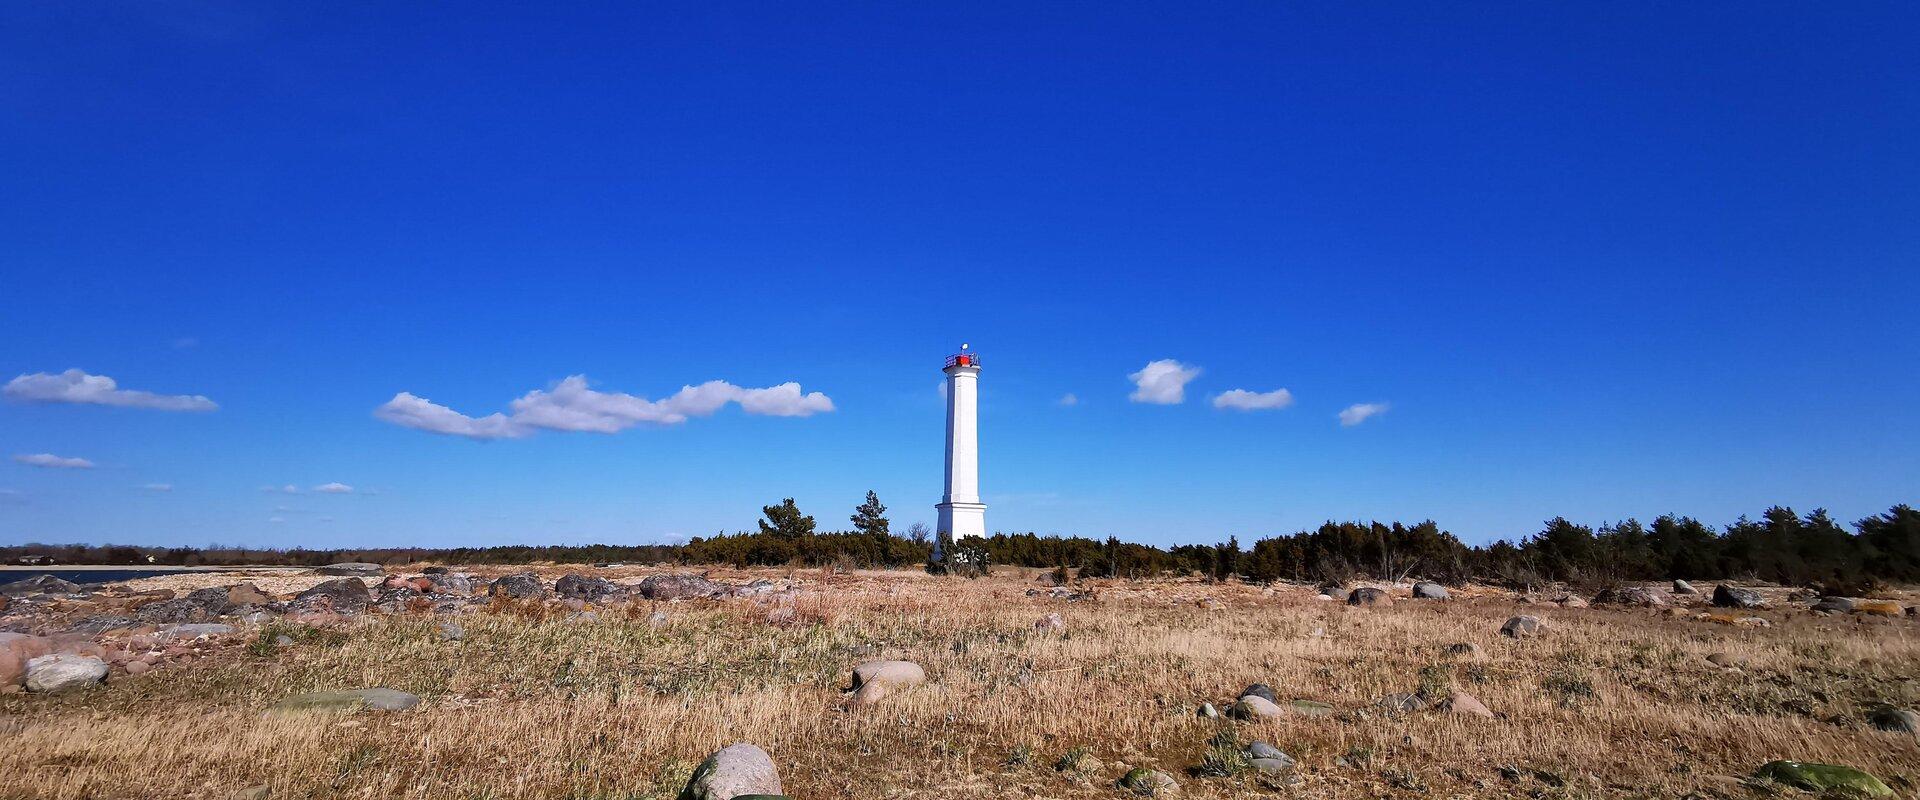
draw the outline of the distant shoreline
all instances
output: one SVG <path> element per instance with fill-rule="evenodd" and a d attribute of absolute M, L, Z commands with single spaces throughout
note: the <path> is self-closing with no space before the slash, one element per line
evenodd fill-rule
<path fill-rule="evenodd" d="M 87 571 L 144 571 L 213 572 L 247 570 L 279 570 L 304 571 L 311 568 L 294 566 L 274 565 L 205 566 L 143 565 L 101 565 L 50 564 L 46 565 L 0 565 L 0 571 L 13 572 Z"/>

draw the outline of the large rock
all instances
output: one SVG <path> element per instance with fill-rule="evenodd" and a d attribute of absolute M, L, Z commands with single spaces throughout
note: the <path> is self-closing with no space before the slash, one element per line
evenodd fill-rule
<path fill-rule="evenodd" d="M 1348 596 L 1347 604 L 1351 606 L 1387 606 L 1392 604 L 1392 597 L 1385 591 L 1377 588 L 1367 587 L 1355 588 Z"/>
<path fill-rule="evenodd" d="M 0 594 L 19 596 L 38 594 L 64 594 L 73 593 L 79 590 L 79 585 L 49 574 L 43 574 L 25 579 L 0 584 Z"/>
<path fill-rule="evenodd" d="M 1717 607 L 1736 608 L 1757 608 L 1764 605 L 1763 599 L 1759 592 L 1753 590 L 1722 584 L 1716 586 L 1712 597 L 1712 604 Z"/>
<path fill-rule="evenodd" d="M 314 572 L 324 575 L 362 577 L 381 577 L 384 573 L 384 569 L 381 565 L 362 562 L 342 562 L 315 568 Z"/>
<path fill-rule="evenodd" d="M 339 578 L 321 583 L 298 594 L 287 606 L 290 613 L 315 613 L 356 614 L 362 612 L 372 603 L 373 599 L 364 582 L 357 578 Z"/>
<path fill-rule="evenodd" d="M 697 766 L 685 787 L 678 796 L 678 800 L 730 800 L 751 796 L 781 796 L 784 791 L 775 766 L 770 756 L 759 747 L 746 743 L 735 743 L 715 752 Z"/>
<path fill-rule="evenodd" d="M 598 603 L 621 596 L 626 592 L 625 587 L 603 578 L 568 573 L 556 582 L 555 591 L 558 596 Z"/>
<path fill-rule="evenodd" d="M 689 599 L 720 596 L 728 593 L 726 588 L 701 576 L 688 574 L 670 574 L 647 577 L 638 588 L 643 597 L 653 600 L 668 600 Z"/>
<path fill-rule="evenodd" d="M 1412 596 L 1417 599 L 1447 600 L 1450 596 L 1448 590 L 1440 584 L 1432 582 L 1416 582 L 1412 588 Z"/>
<path fill-rule="evenodd" d="M 893 688 L 902 688 L 920 685 L 925 682 L 926 676 L 923 668 L 914 662 L 899 660 L 882 660 L 865 662 L 854 667 L 852 680 L 853 684 L 852 688 L 858 690 L 870 684 L 878 684 Z"/>
<path fill-rule="evenodd" d="M 1668 605 L 1668 599 L 1657 590 L 1639 586 L 1619 586 L 1606 589 L 1597 594 L 1592 600 L 1593 605 L 1619 605 L 1641 607 L 1662 607 Z"/>
<path fill-rule="evenodd" d="M 134 616 L 143 622 L 158 623 L 189 623 L 202 622 L 219 617 L 233 607 L 226 589 L 218 587 L 208 587 L 192 592 L 183 598 L 160 601 L 144 605 L 134 612 Z"/>
<path fill-rule="evenodd" d="M 433 592 L 466 596 L 474 593 L 474 585 L 470 575 L 462 573 L 453 573 L 447 572 L 443 569 L 440 573 L 429 572 L 424 576 L 430 585 Z"/>
<path fill-rule="evenodd" d="M 1781 760 L 1767 763 L 1756 771 L 1755 777 L 1811 792 L 1824 792 L 1873 798 L 1894 796 L 1893 790 L 1876 777 L 1860 770 L 1844 766 Z"/>
<path fill-rule="evenodd" d="M 1914 734 L 1920 734 L 1920 713 L 1910 709 L 1903 709 L 1891 706 L 1878 706 L 1869 713 L 1868 720 L 1874 727 L 1884 731 Z"/>
<path fill-rule="evenodd" d="M 1546 630 L 1546 626 L 1539 618 L 1528 615 L 1517 615 L 1509 619 L 1500 630 L 1501 634 L 1514 638 L 1529 638 L 1543 634 Z"/>
<path fill-rule="evenodd" d="M 267 605 L 276 599 L 249 582 L 244 582 L 226 589 L 227 602 L 234 606 L 256 606 Z"/>
<path fill-rule="evenodd" d="M 546 586 L 534 572 L 521 572 L 500 577 L 491 583 L 488 591 L 490 596 L 502 596 L 519 599 L 545 598 L 548 594 Z"/>
<path fill-rule="evenodd" d="M 1177 783 L 1172 776 L 1162 771 L 1146 768 L 1136 768 L 1125 774 L 1118 783 L 1120 787 L 1140 796 L 1150 797 L 1176 793 L 1178 789 Z"/>
<path fill-rule="evenodd" d="M 89 656 L 60 653 L 32 658 L 26 664 L 25 686 L 28 691 L 49 694 L 94 686 L 104 681 L 108 672 L 106 661 Z"/>
<path fill-rule="evenodd" d="M 307 712 L 352 714 L 363 710 L 388 711 L 400 711 L 412 708 L 420 702 L 420 698 L 413 694 L 386 688 L 370 688 L 354 690 L 315 692 L 292 695 L 274 704 L 268 711 L 278 714 L 303 713 Z"/>
<path fill-rule="evenodd" d="M 1835 613 L 1852 613 L 1855 608 L 1855 602 L 1852 598 L 1844 597 L 1823 597 L 1809 609 L 1815 612 L 1828 614 Z"/>

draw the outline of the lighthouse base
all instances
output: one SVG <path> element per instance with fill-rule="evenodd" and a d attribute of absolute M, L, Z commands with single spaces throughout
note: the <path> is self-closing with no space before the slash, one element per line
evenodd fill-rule
<path fill-rule="evenodd" d="M 936 532 L 946 538 L 957 541 L 967 537 L 984 537 L 986 533 L 984 521 L 985 503 L 946 502 L 935 505 L 938 512 Z"/>

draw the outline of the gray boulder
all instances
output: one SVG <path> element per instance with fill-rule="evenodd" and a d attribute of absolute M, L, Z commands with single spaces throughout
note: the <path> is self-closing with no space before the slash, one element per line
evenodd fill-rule
<path fill-rule="evenodd" d="M 1265 742 L 1257 741 L 1248 746 L 1245 752 L 1251 766 L 1259 771 L 1270 775 L 1290 772 L 1296 765 L 1296 760 L 1277 748 Z"/>
<path fill-rule="evenodd" d="M 746 743 L 735 743 L 715 752 L 699 764 L 677 800 L 728 800 L 748 796 L 781 796 L 784 791 L 776 768 L 769 755 L 759 747 Z"/>
<path fill-rule="evenodd" d="M 1536 617 L 1528 615 L 1517 615 L 1509 619 L 1499 631 L 1504 635 L 1514 638 L 1528 638 L 1540 635 L 1545 632 L 1546 627 L 1542 621 Z"/>
<path fill-rule="evenodd" d="M 314 568 L 314 572 L 324 575 L 362 577 L 381 577 L 384 573 L 384 569 L 381 565 L 362 562 L 342 562 Z"/>
<path fill-rule="evenodd" d="M 1416 582 L 1412 588 L 1412 596 L 1417 599 L 1447 600 L 1450 596 L 1448 590 L 1440 584 L 1431 582 Z"/>
<path fill-rule="evenodd" d="M 625 587 L 603 578 L 573 574 L 563 576 L 556 582 L 555 591 L 558 596 L 598 603 L 625 595 Z"/>
<path fill-rule="evenodd" d="M 504 576 L 493 581 L 489 586 L 489 594 L 493 596 L 502 596 L 519 599 L 545 598 L 549 593 L 545 585 L 534 572 L 523 572 Z"/>
<path fill-rule="evenodd" d="M 1676 579 L 1672 582 L 1671 593 L 1678 595 L 1694 595 L 1698 593 L 1696 589 L 1689 582 L 1680 579 Z"/>
<path fill-rule="evenodd" d="M 1891 706 L 1878 706 L 1869 713 L 1868 720 L 1874 727 L 1884 731 L 1914 734 L 1920 733 L 1920 713 L 1910 709 L 1903 709 Z"/>
<path fill-rule="evenodd" d="M 1269 685 L 1262 683 L 1256 683 L 1250 685 L 1243 690 L 1239 696 L 1243 697 L 1248 696 L 1255 696 L 1263 698 L 1271 702 L 1278 703 L 1277 695 Z"/>
<path fill-rule="evenodd" d="M 649 576 L 639 586 L 639 593 L 649 600 L 667 600 L 688 599 L 723 596 L 728 593 L 727 588 L 698 575 L 682 574 Z"/>
<path fill-rule="evenodd" d="M 90 687 L 102 683 L 108 674 L 108 666 L 103 660 L 88 656 L 60 653 L 30 659 L 26 665 L 25 688 L 31 692 L 49 694 Z"/>
<path fill-rule="evenodd" d="M 363 612 L 374 600 L 364 582 L 357 578 L 339 578 L 321 583 L 298 594 L 287 606 L 289 613 L 316 613 L 357 614 Z"/>
<path fill-rule="evenodd" d="M 1764 601 L 1759 592 L 1752 590 L 1722 584 L 1715 587 L 1712 599 L 1712 605 L 1719 607 L 1748 609 L 1764 606 Z"/>
<path fill-rule="evenodd" d="M 1811 607 L 1812 611 L 1822 613 L 1852 613 L 1856 607 L 1853 598 L 1844 597 L 1823 597 Z"/>
<path fill-rule="evenodd" d="M 1385 590 L 1369 587 L 1362 587 L 1352 590 L 1347 599 L 1347 604 L 1351 606 L 1386 606 L 1392 604 L 1392 598 Z"/>
<path fill-rule="evenodd" d="M 1610 587 L 1595 595 L 1591 603 L 1595 605 L 1617 605 L 1641 607 L 1662 607 L 1668 605 L 1668 599 L 1657 590 L 1639 586 Z"/>

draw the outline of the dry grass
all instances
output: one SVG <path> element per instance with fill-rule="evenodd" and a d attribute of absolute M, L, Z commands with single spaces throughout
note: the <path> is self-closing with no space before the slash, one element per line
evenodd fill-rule
<path fill-rule="evenodd" d="M 1775 757 L 1830 761 L 1872 770 L 1909 794 L 1920 775 L 1920 741 L 1863 724 L 1866 703 L 1920 704 L 1920 642 L 1912 619 L 1817 618 L 1802 611 L 1763 611 L 1773 628 L 1742 628 L 1639 610 L 1569 610 L 1488 596 L 1360 610 L 1314 599 L 1312 591 L 1161 582 L 1108 585 L 1087 603 L 1026 596 L 1031 580 L 1008 574 L 971 582 L 899 573 L 807 573 L 794 624 L 767 624 L 767 607 L 745 600 L 667 604 L 668 624 L 648 625 L 652 604 L 606 610 L 587 623 L 516 605 L 458 617 L 466 638 L 442 642 L 435 617 L 389 617 L 282 649 L 230 647 L 194 665 L 172 666 L 75 696 L 1 696 L 0 798 L 221 797 L 248 784 L 270 784 L 274 798 L 671 798 L 697 759 L 730 741 L 752 741 L 772 752 L 795 798 L 1117 797 L 1113 782 L 1129 766 L 1151 766 L 1181 776 L 1183 797 L 1302 796 L 1746 796 L 1733 780 Z M 1188 777 L 1225 722 L 1195 717 L 1200 702 L 1222 703 L 1256 680 L 1289 697 L 1326 701 L 1345 712 L 1336 717 L 1239 724 L 1241 739 L 1266 739 L 1300 759 L 1299 784 L 1275 790 L 1250 777 Z M 426 697 L 415 711 L 339 718 L 268 718 L 261 710 L 291 692 L 386 685 Z M 875 658 L 905 658 L 925 665 L 931 684 L 847 711 L 841 695 L 851 664 Z M 1379 712 L 1376 699 L 1423 685 L 1457 684 L 1504 716 L 1495 720 Z M 1554 627 L 1539 641 L 1504 640 L 1496 630 L 1513 613 L 1537 613 Z M 1056 760 L 1083 747 L 1103 764 L 1086 776 L 1054 771 Z M 1449 659 L 1443 648 L 1458 641 L 1481 644 L 1484 660 Z M 1703 659 L 1716 650 L 1747 658 L 1746 670 L 1720 670 Z M 1056 610 L 1068 621 L 1065 635 L 1035 632 L 1033 622 Z M 1223 609 L 1198 608 L 1200 597 L 1219 599 Z"/>

